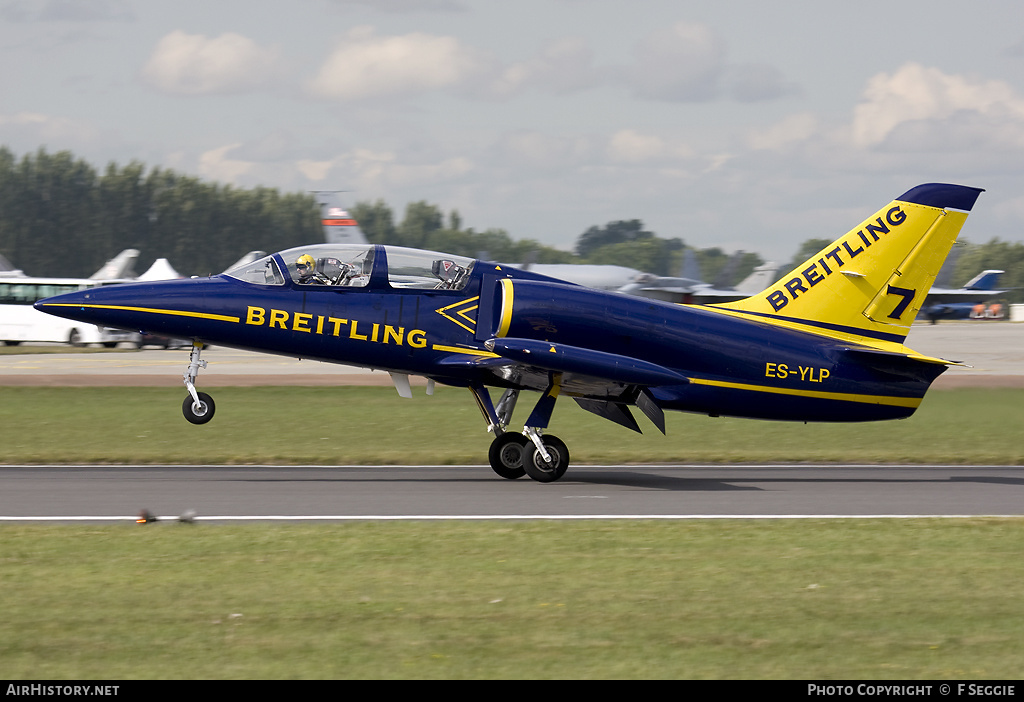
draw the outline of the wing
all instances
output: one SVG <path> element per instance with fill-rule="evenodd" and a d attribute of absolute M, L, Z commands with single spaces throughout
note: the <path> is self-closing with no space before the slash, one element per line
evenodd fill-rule
<path fill-rule="evenodd" d="M 440 361 L 442 367 L 461 368 L 474 367 L 488 371 L 499 384 L 541 391 L 549 387 L 553 373 L 560 376 L 560 391 L 572 397 L 583 409 L 638 432 L 639 428 L 629 409 L 629 405 L 636 405 L 664 434 L 665 430 L 664 413 L 649 392 L 649 387 L 687 384 L 689 379 L 676 371 L 654 363 L 631 357 L 562 344 L 519 338 L 495 338 L 485 342 L 489 356 L 453 354 Z"/>

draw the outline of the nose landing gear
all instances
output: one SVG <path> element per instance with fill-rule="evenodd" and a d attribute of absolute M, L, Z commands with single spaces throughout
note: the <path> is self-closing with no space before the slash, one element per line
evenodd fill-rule
<path fill-rule="evenodd" d="M 198 392 L 195 399 L 189 395 L 183 402 L 182 409 L 184 417 L 193 424 L 204 424 L 212 419 L 215 409 L 215 404 L 211 396 L 203 392 Z"/>
<path fill-rule="evenodd" d="M 184 383 L 189 393 L 183 402 L 182 409 L 184 417 L 192 424 L 205 424 L 213 418 L 215 410 L 215 404 L 211 396 L 206 393 L 197 391 L 194 384 L 200 368 L 205 368 L 208 362 L 200 359 L 201 352 L 204 347 L 203 342 L 195 341 L 190 352 L 190 363 L 183 376 Z"/>

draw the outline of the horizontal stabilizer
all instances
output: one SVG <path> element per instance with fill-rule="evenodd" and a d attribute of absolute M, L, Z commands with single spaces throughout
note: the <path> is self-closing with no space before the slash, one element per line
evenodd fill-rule
<path fill-rule="evenodd" d="M 485 342 L 486 348 L 501 357 L 532 366 L 556 372 L 575 373 L 627 384 L 646 385 L 676 385 L 688 383 L 688 378 L 668 368 L 649 362 L 625 356 L 561 344 L 518 338 L 495 338 Z"/>
<path fill-rule="evenodd" d="M 887 351 L 878 349 L 864 348 L 848 348 L 843 350 L 849 354 L 866 356 L 879 358 L 900 359 L 907 359 L 924 363 L 947 366 L 955 366 L 968 367 L 962 362 L 923 355 L 908 349 L 906 353 Z"/>
<path fill-rule="evenodd" d="M 884 351 L 880 349 L 852 348 L 844 350 L 848 355 L 859 356 L 859 361 L 867 361 L 873 368 L 901 376 L 919 377 L 926 376 L 933 378 L 939 376 L 946 367 L 952 365 L 969 368 L 973 367 L 966 363 L 925 355 L 907 348 L 905 353 L 896 351 Z"/>

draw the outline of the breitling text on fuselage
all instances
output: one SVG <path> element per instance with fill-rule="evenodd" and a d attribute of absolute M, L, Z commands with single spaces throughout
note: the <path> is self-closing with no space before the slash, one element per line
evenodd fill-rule
<path fill-rule="evenodd" d="M 248 306 L 245 323 L 252 326 L 265 326 L 269 328 L 320 335 L 325 335 L 359 341 L 423 348 L 427 346 L 426 332 L 419 329 L 412 329 L 407 331 L 405 327 L 353 319 L 339 318 L 332 316 Z"/>

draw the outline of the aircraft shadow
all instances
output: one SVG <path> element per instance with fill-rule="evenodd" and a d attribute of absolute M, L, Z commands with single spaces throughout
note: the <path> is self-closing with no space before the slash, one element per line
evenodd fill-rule
<path fill-rule="evenodd" d="M 643 489 L 688 492 L 747 491 L 763 491 L 760 487 L 736 485 L 727 480 L 711 478 L 689 478 L 628 471 L 614 472 L 589 472 L 584 469 L 571 470 L 560 483 L 581 483 L 599 485 L 610 485 Z"/>
<path fill-rule="evenodd" d="M 773 485 L 780 486 L 798 484 L 835 485 L 873 484 L 877 485 L 970 483 L 1024 486 L 1024 477 L 981 475 L 898 477 L 809 476 L 785 477 L 758 476 L 749 473 L 738 476 L 725 469 L 720 477 L 693 477 L 624 469 L 591 469 L 581 467 L 570 470 L 561 480 L 546 487 L 566 486 L 581 484 L 676 492 L 735 492 L 771 490 Z M 505 486 L 512 482 L 501 480 L 484 469 L 471 475 L 447 476 L 440 477 L 432 471 L 424 471 L 420 474 L 406 467 L 379 466 L 369 474 L 360 469 L 360 475 L 274 476 L 240 476 L 226 478 L 232 481 L 278 483 L 398 483 L 439 484 L 469 483 Z M 527 476 L 513 482 L 518 485 L 535 485 Z M 392 468 L 398 469 L 399 473 L 392 472 Z"/>

